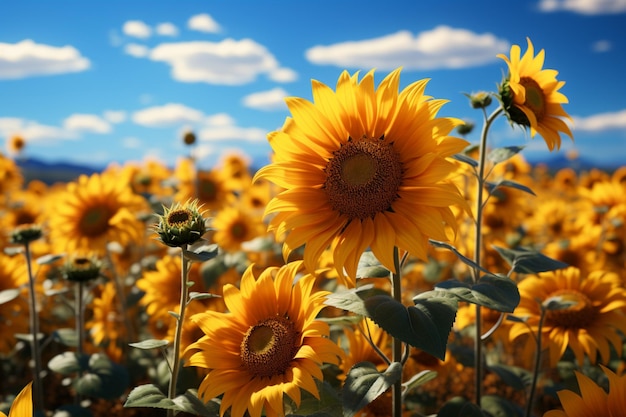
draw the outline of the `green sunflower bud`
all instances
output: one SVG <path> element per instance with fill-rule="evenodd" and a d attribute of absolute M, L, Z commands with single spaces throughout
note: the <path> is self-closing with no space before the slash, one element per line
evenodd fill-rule
<path fill-rule="evenodd" d="M 524 112 L 514 105 L 513 97 L 513 93 L 510 88 L 508 78 L 500 84 L 499 89 L 499 95 L 501 103 L 507 117 L 511 123 L 517 124 L 526 127 L 530 127 L 530 122 Z"/>
<path fill-rule="evenodd" d="M 489 92 L 480 91 L 482 92 L 473 93 L 467 96 L 470 100 L 471 107 L 475 109 L 479 109 L 488 107 L 492 102 L 492 98 Z"/>
<path fill-rule="evenodd" d="M 62 269 L 63 276 L 69 281 L 78 282 L 85 282 L 94 280 L 100 276 L 101 269 L 102 265 L 99 259 L 95 256 L 71 256 L 65 263 Z"/>
<path fill-rule="evenodd" d="M 190 132 L 186 132 L 183 137 L 183 141 L 185 145 L 193 145 L 196 141 L 196 136 L 193 132 L 189 131 Z"/>
<path fill-rule="evenodd" d="M 164 214 L 159 216 L 160 221 L 156 229 L 160 241 L 168 246 L 175 247 L 180 247 L 184 245 L 192 244 L 197 241 L 204 235 L 207 230 L 204 218 L 198 207 L 198 201 L 195 200 L 190 203 L 188 202 L 184 204 L 176 203 L 169 208 L 164 207 Z"/>
<path fill-rule="evenodd" d="M 42 237 L 42 230 L 41 226 L 34 224 L 24 224 L 18 226 L 11 232 L 10 239 L 11 243 L 16 244 L 26 244 L 36 240 Z"/>

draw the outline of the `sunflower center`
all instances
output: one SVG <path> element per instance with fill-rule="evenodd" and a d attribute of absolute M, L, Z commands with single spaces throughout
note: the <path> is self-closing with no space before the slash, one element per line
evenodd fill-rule
<path fill-rule="evenodd" d="M 564 309 L 558 310 L 551 310 L 547 312 L 546 323 L 552 326 L 564 328 L 584 328 L 589 326 L 595 317 L 595 310 L 591 301 L 585 294 L 568 289 L 565 289 L 554 292 L 549 296 L 554 297 L 559 296 L 563 302 L 570 302 L 574 304 Z"/>
<path fill-rule="evenodd" d="M 529 108 L 535 115 L 538 120 L 542 120 L 546 110 L 546 103 L 545 96 L 543 91 L 539 85 L 534 79 L 526 77 L 521 77 L 520 83 L 524 86 L 525 90 L 525 106 Z"/>
<path fill-rule="evenodd" d="M 246 225 L 242 222 L 237 222 L 232 225 L 230 230 L 232 236 L 238 239 L 243 239 L 246 235 L 247 230 Z"/>
<path fill-rule="evenodd" d="M 200 179 L 198 185 L 198 197 L 204 201 L 214 201 L 217 197 L 217 186 L 214 182 L 209 179 Z"/>
<path fill-rule="evenodd" d="M 105 233 L 109 227 L 109 221 L 112 216 L 111 210 L 105 206 L 94 206 L 86 210 L 80 220 L 79 225 L 82 234 L 89 237 L 99 236 Z"/>
<path fill-rule="evenodd" d="M 347 143 L 333 153 L 333 157 L 329 160 L 325 168 L 326 180 L 323 187 L 327 195 L 332 208 L 351 219 L 359 219 L 372 218 L 378 213 L 390 210 L 392 204 L 398 197 L 398 190 L 402 182 L 403 169 L 399 154 L 393 149 L 393 144 L 386 141 L 382 136 L 379 140 L 367 138 L 355 141 L 350 138 Z"/>
<path fill-rule="evenodd" d="M 244 367 L 252 374 L 259 377 L 270 377 L 282 374 L 288 369 L 297 351 L 296 345 L 298 333 L 295 328 L 294 323 L 286 318 L 276 316 L 264 320 L 249 328 L 241 344 L 240 356 Z"/>
<path fill-rule="evenodd" d="M 172 210 L 167 217 L 167 222 L 169 226 L 173 226 L 180 227 L 184 226 L 191 220 L 192 216 L 189 210 L 184 209 Z"/>

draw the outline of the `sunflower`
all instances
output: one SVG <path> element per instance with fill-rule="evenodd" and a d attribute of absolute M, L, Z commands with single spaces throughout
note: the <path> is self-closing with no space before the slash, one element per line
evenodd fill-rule
<path fill-rule="evenodd" d="M 580 394 L 574 392 L 569 390 L 562 390 L 558 392 L 558 397 L 564 410 L 552 410 L 544 414 L 544 417 L 576 417 L 599 416 L 623 416 L 626 409 L 626 375 L 619 376 L 609 369 L 604 366 L 600 365 L 609 382 L 609 388 L 608 392 L 598 385 L 591 379 L 578 371 L 575 372 Z"/>
<path fill-rule="evenodd" d="M 10 192 L 20 189 L 23 185 L 24 179 L 17 164 L 11 159 L 6 157 L 0 152 L 0 206 Z"/>
<path fill-rule="evenodd" d="M 12 404 L 9 412 L 8 417 L 16 417 L 31 416 L 33 415 L 32 386 L 32 381 L 25 386 L 15 398 Z M 7 417 L 7 415 L 0 411 L 0 417 Z"/>
<path fill-rule="evenodd" d="M 123 356 L 123 348 L 128 340 L 127 328 L 124 314 L 133 314 L 130 312 L 121 313 L 118 308 L 119 304 L 117 297 L 116 285 L 112 282 L 107 282 L 99 288 L 91 306 L 93 317 L 84 325 L 88 330 L 94 345 L 104 348 L 110 358 L 114 361 L 119 362 Z"/>
<path fill-rule="evenodd" d="M 190 317 L 206 334 L 186 349 L 185 356 L 188 365 L 208 369 L 208 373 L 198 388 L 199 397 L 206 401 L 222 394 L 220 416 L 230 409 L 231 417 L 242 417 L 247 411 L 251 417 L 260 417 L 264 408 L 266 416 L 285 416 L 283 401 L 285 393 L 299 407 L 301 400 L 301 388 L 319 399 L 319 393 L 314 379 L 323 380 L 321 365 L 325 363 L 337 364 L 343 352 L 328 336 L 329 328 L 327 324 L 316 319 L 328 292 L 312 290 L 315 277 L 309 274 L 294 280 L 303 262 L 297 261 L 284 266 L 267 268 L 256 279 L 251 265 L 242 276 L 240 290 L 232 285 L 225 285 L 223 290 L 224 300 L 230 312 L 224 313 L 208 311 Z"/>
<path fill-rule="evenodd" d="M 81 175 L 76 182 L 69 183 L 65 191 L 54 201 L 55 209 L 50 211 L 49 227 L 50 231 L 50 239 L 57 250 L 72 252 L 77 250 L 104 253 L 107 244 L 114 241 L 119 243 L 123 246 L 132 242 L 136 243 L 140 242 L 145 232 L 144 224 L 138 219 L 138 215 L 147 211 L 146 201 L 134 193 L 127 183 L 120 181 L 116 176 L 95 174 L 89 176 Z"/>
<path fill-rule="evenodd" d="M 21 154 L 26 146 L 26 140 L 22 136 L 18 135 L 14 135 L 8 140 L 6 145 L 8 153 L 13 155 L 17 155 Z"/>
<path fill-rule="evenodd" d="M 313 271 L 321 253 L 329 246 L 333 247 L 335 267 L 343 278 L 345 269 L 349 278 L 354 279 L 359 258 L 368 246 L 385 266 L 394 271 L 394 246 L 405 250 L 421 259 L 426 259 L 428 238 L 449 240 L 445 225 L 456 228 L 456 222 L 449 206 L 466 204 L 458 189 L 446 179 L 457 167 L 446 158 L 463 150 L 468 142 L 447 135 L 463 121 L 457 119 L 436 117 L 437 112 L 445 104 L 445 100 L 434 100 L 423 94 L 428 80 L 417 81 L 398 94 L 400 72 L 398 68 L 389 74 L 375 90 L 374 72 L 370 71 L 359 82 L 357 74 L 350 76 L 345 70 L 339 78 L 336 92 L 320 82 L 312 81 L 314 103 L 301 98 L 288 98 L 287 104 L 292 114 L 281 130 L 270 133 L 268 138 L 275 155 L 272 163 L 260 169 L 254 178 L 266 178 L 284 189 L 268 204 L 266 215 L 274 214 L 269 227 L 282 237 L 288 231 L 283 247 L 285 260 L 291 251 L 305 244 L 304 261 L 308 270 Z"/>
<path fill-rule="evenodd" d="M 501 86 L 501 98 L 508 116 L 512 122 L 529 127 L 533 138 L 538 132 L 544 139 L 550 151 L 560 148 L 561 143 L 560 132 L 564 133 L 573 139 L 570 129 L 563 119 L 572 120 L 562 107 L 562 103 L 568 103 L 567 97 L 558 91 L 566 82 L 556 80 L 557 71 L 543 68 L 545 54 L 543 49 L 535 57 L 533 45 L 527 37 L 528 49 L 522 57 L 519 45 L 512 45 L 510 52 L 510 58 L 502 54 L 496 55 L 507 63 L 509 70 L 508 76 Z"/>
<path fill-rule="evenodd" d="M 217 213 L 212 222 L 212 226 L 215 230 L 213 237 L 213 241 L 219 245 L 223 250 L 235 252 L 241 250 L 242 243 L 247 242 L 264 235 L 265 227 L 262 218 L 249 213 L 240 208 L 232 207 L 225 207 Z"/>
<path fill-rule="evenodd" d="M 528 318 L 526 323 L 512 323 L 509 336 L 512 341 L 519 337 L 537 334 L 540 316 L 540 303 L 546 303 L 553 298 L 574 304 L 564 309 L 548 310 L 542 330 L 543 344 L 549 351 L 550 365 L 555 366 L 569 347 L 580 365 L 586 356 L 595 364 L 599 353 L 603 363 L 609 363 L 611 344 L 621 356 L 622 342 L 619 332 L 626 334 L 626 322 L 623 310 L 626 305 L 626 293 L 617 274 L 603 271 L 595 271 L 586 276 L 582 275 L 579 269 L 571 267 L 524 278 L 519 284 L 521 300 L 514 313 L 515 316 Z M 529 337 L 527 348 L 531 350 L 535 340 Z"/>
<path fill-rule="evenodd" d="M 174 174 L 178 182 L 178 189 L 174 197 L 174 201 L 188 201 L 197 199 L 202 207 L 207 210 L 212 211 L 220 209 L 233 200 L 234 195 L 226 186 L 224 179 L 218 170 L 196 170 L 195 166 L 192 160 L 188 159 L 180 159 L 176 167 Z"/>
<path fill-rule="evenodd" d="M 28 315 L 28 307 L 25 294 L 6 302 L 0 303 L 0 333 L 2 336 L 0 339 L 0 354 L 5 354 L 10 352 L 14 347 L 17 341 L 14 335 L 20 333 L 28 333 L 29 329 Z M 27 274 L 26 266 L 20 256 L 10 257 L 0 253 L 0 292 L 7 290 L 15 290 L 26 284 Z"/>

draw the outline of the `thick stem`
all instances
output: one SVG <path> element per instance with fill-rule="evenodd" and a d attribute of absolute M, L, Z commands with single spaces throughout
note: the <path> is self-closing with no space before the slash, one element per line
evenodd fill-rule
<path fill-rule="evenodd" d="M 184 253 L 188 246 L 184 244 L 181 248 L 181 294 L 179 308 L 179 314 L 176 323 L 175 337 L 173 343 L 173 354 L 172 371 L 168 393 L 168 398 L 173 399 L 176 395 L 176 388 L 179 370 L 180 368 L 180 347 L 186 307 L 188 300 L 188 290 L 187 279 L 189 262 Z M 174 417 L 174 410 L 168 410 L 168 417 Z"/>
<path fill-rule="evenodd" d="M 78 356 L 82 355 L 84 351 L 85 326 L 84 325 L 84 308 L 83 304 L 84 298 L 83 296 L 84 292 L 84 283 L 81 281 L 77 281 L 75 288 L 75 321 L 77 337 L 77 352 Z"/>
<path fill-rule="evenodd" d="M 401 287 L 401 268 L 398 248 L 394 246 L 394 267 L 396 272 L 391 274 L 392 284 L 392 296 L 397 302 L 402 302 Z M 402 417 L 402 380 L 400 379 L 392 386 L 392 417 Z M 400 339 L 393 338 L 392 345 L 392 362 L 396 362 L 401 363 L 402 359 L 402 351 L 403 345 Z"/>
<path fill-rule="evenodd" d="M 34 411 L 44 411 L 44 400 L 41 377 L 42 373 L 42 365 L 39 341 L 39 323 L 36 299 L 35 282 L 32 270 L 31 261 L 31 256 L 29 243 L 24 243 L 25 255 L 29 281 L 29 300 L 30 320 L 31 342 L 31 351 L 33 362 L 33 407 Z"/>
<path fill-rule="evenodd" d="M 541 307 L 541 314 L 538 326 L 538 333 L 536 343 L 535 361 L 534 365 L 532 382 L 530 388 L 529 394 L 527 402 L 526 412 L 525 416 L 528 417 L 532 416 L 532 411 L 534 402 L 534 398 L 538 381 L 539 372 L 541 363 L 542 339 L 543 324 L 545 320 L 546 310 L 543 305 Z"/>
<path fill-rule="evenodd" d="M 482 225 L 484 190 L 484 186 L 486 179 L 485 168 L 487 149 L 487 141 L 489 128 L 493 122 L 500 114 L 504 110 L 499 106 L 492 114 L 485 118 L 479 146 L 479 161 L 477 178 L 478 182 L 476 201 L 476 229 L 474 251 L 474 261 L 476 265 L 480 266 L 482 261 L 482 250 L 483 246 Z M 476 405 L 480 406 L 482 394 L 483 366 L 482 337 L 482 323 L 480 306 L 476 304 L 475 343 L 475 399 Z M 474 269 L 474 282 L 478 281 L 480 277 L 480 270 Z"/>

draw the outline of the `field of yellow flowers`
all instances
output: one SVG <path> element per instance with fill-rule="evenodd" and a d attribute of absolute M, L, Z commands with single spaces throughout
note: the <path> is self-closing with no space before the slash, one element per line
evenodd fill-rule
<path fill-rule="evenodd" d="M 189 150 L 172 168 L 156 161 L 111 165 L 100 172 L 63 183 L 26 182 L 14 159 L 0 153 L 0 313 L 0 415 L 75 416 L 367 416 L 557 416 L 622 415 L 626 407 L 626 371 L 623 348 L 626 330 L 626 166 L 613 171 L 560 169 L 526 163 L 522 146 L 489 147 L 489 126 L 501 116 L 558 152 L 562 134 L 572 137 L 556 71 L 543 69 L 543 50 L 536 56 L 530 39 L 524 54 L 516 44 L 503 59 L 509 72 L 497 92 L 471 94 L 470 105 L 485 115 L 480 140 L 476 145 L 463 139 L 472 128 L 458 119 L 436 116 L 445 101 L 426 96 L 427 80 L 418 80 L 399 92 L 400 69 L 392 72 L 375 87 L 374 72 L 341 75 L 335 89 L 313 81 L 313 100 L 287 98 L 291 115 L 281 129 L 267 135 L 273 150 L 270 164 L 254 171 L 243 155 L 226 155 L 216 167 L 202 167 L 193 157 L 195 137 L 191 131 L 182 138 Z M 14 151 L 25 150 L 27 139 L 13 138 Z"/>

